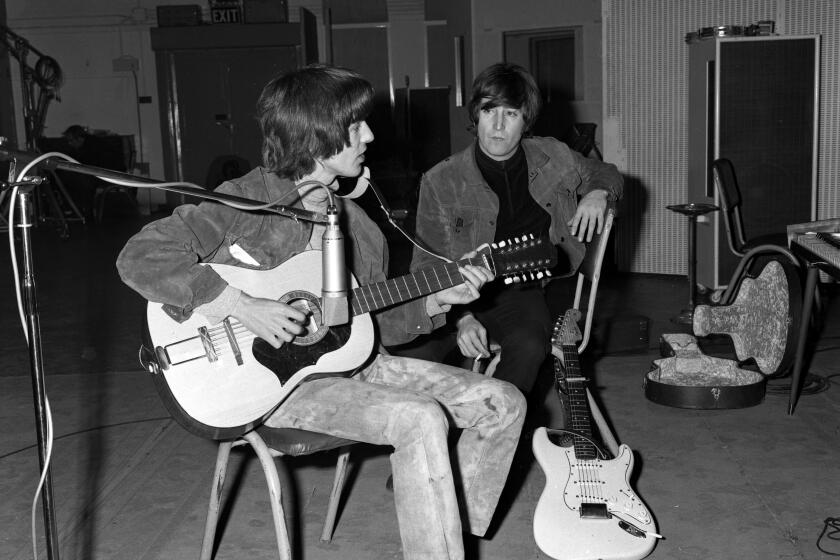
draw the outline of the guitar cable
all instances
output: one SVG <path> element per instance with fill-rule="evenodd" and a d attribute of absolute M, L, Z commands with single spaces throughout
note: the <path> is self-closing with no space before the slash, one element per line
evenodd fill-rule
<path fill-rule="evenodd" d="M 648 531 L 639 527 L 635 524 L 631 522 L 619 515 L 613 510 L 608 510 L 608 513 L 614 517 L 619 520 L 619 524 L 625 524 L 627 528 L 621 527 L 626 531 L 631 532 L 627 530 L 629 529 L 633 530 L 637 532 L 641 535 L 649 535 L 652 537 L 660 539 L 664 539 L 664 536 L 658 533 L 652 531 Z"/>
<path fill-rule="evenodd" d="M 822 553 L 833 556 L 840 556 L 840 552 L 832 552 L 823 548 L 821 544 L 824 538 L 834 541 L 840 541 L 840 517 L 829 517 L 824 520 L 824 526 L 822 531 L 816 542 L 816 546 Z"/>
<path fill-rule="evenodd" d="M 450 264 L 452 260 L 445 257 L 434 252 L 420 244 L 410 235 L 393 219 L 392 212 L 379 189 L 369 176 L 362 175 L 361 178 L 365 180 L 372 191 L 389 224 L 405 237 L 411 244 L 428 254 Z M 486 243 L 476 250 L 482 249 L 489 245 Z"/>

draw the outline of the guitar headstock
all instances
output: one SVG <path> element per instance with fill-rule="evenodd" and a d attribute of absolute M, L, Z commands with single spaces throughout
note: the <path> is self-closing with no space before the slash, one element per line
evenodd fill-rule
<path fill-rule="evenodd" d="M 562 354 L 562 346 L 567 345 L 571 345 L 576 346 L 578 342 L 582 339 L 582 334 L 578 326 L 578 322 L 581 317 L 581 313 L 579 309 L 569 308 L 562 316 L 557 319 L 553 331 L 552 340 L 553 354 L 555 350 Z"/>
<path fill-rule="evenodd" d="M 508 284 L 541 279 L 551 275 L 549 270 L 557 264 L 557 249 L 547 237 L 535 238 L 532 234 L 511 240 L 494 243 L 490 246 L 488 257 L 492 259 L 493 270 L 497 278 L 504 278 L 504 282 Z"/>

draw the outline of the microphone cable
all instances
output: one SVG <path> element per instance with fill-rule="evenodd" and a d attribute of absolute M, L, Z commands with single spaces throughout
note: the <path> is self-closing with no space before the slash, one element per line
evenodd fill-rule
<path fill-rule="evenodd" d="M 38 560 L 36 515 L 38 499 L 41 495 L 51 461 L 53 445 L 53 422 L 50 405 L 45 388 L 45 409 L 46 425 L 44 463 L 32 502 L 31 511 L 31 530 L 33 554 L 33 559 Z M 18 311 L 27 346 L 32 344 L 29 337 L 21 290 L 17 255 L 14 237 L 15 202 L 17 197 L 19 186 L 12 187 L 8 216 L 8 236 L 12 266 L 14 274 L 14 282 Z M 39 163 L 51 157 L 58 156 L 75 163 L 79 163 L 68 156 L 57 152 L 49 152 L 39 156 L 26 165 L 15 178 L 14 183 L 24 183 L 28 172 Z"/>

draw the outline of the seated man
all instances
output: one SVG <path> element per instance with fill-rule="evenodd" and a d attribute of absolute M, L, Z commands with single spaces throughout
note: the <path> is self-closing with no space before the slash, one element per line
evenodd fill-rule
<path fill-rule="evenodd" d="M 426 173 L 421 182 L 417 216 L 416 234 L 420 242 L 445 258 L 457 258 L 468 247 L 516 238 L 525 235 L 548 236 L 557 247 L 559 260 L 567 275 L 575 272 L 585 256 L 585 244 L 603 227 L 607 205 L 622 194 L 622 178 L 615 166 L 582 156 L 554 138 L 528 136 L 540 110 L 540 93 L 532 76 L 519 65 L 499 63 L 486 68 L 474 81 L 468 109 L 475 128 L 476 141 L 466 149 L 441 162 Z M 441 361 L 456 343 L 464 357 L 487 356 L 490 338 L 502 346 L 501 360 L 495 370 L 495 378 L 509 381 L 527 395 L 534 385 L 541 365 L 549 352 L 553 323 L 541 286 L 535 283 L 507 286 L 496 283 L 477 301 L 454 309 L 449 318 L 454 335 L 438 337 L 427 346 L 407 350 L 411 355 Z M 415 249 L 411 269 L 418 270 L 436 259 L 426 252 Z"/>
<path fill-rule="evenodd" d="M 86 128 L 80 125 L 70 125 L 62 134 L 66 148 L 58 151 L 62 151 L 82 164 L 123 172 L 127 171 L 125 155 L 122 150 L 122 139 L 116 134 L 92 133 Z M 92 175 L 70 172 L 65 172 L 60 170 L 56 173 L 81 213 L 86 218 L 91 220 L 94 216 L 94 208 L 97 189 L 107 188 L 110 184 Z M 136 196 L 136 190 L 130 189 L 131 196 Z"/>
<path fill-rule="evenodd" d="M 346 439 L 395 447 L 391 459 L 396 507 L 405 559 L 463 559 L 464 553 L 462 530 L 481 536 L 486 532 L 508 474 L 525 415 L 525 401 L 513 385 L 452 367 L 411 359 L 375 354 L 355 376 L 312 379 L 302 382 L 266 421 L 268 427 L 291 427 L 334 435 Z M 122 279 L 150 301 L 167 303 L 185 317 L 196 311 L 212 321 L 231 316 L 276 348 L 294 341 L 307 317 L 301 310 L 277 301 L 258 298 L 227 284 L 214 270 L 199 263 L 250 264 L 250 268 L 271 269 L 304 250 L 321 248 L 323 227 L 269 213 L 247 212 L 214 202 L 177 207 L 172 216 L 152 223 L 130 239 L 117 260 Z M 240 178 L 223 183 L 216 191 L 263 201 L 277 201 L 324 213 L 328 200 L 324 188 L 336 190 L 338 177 L 355 177 L 361 173 L 366 146 L 374 137 L 365 120 L 372 107 L 374 91 L 370 83 L 350 70 L 317 65 L 287 72 L 268 83 L 258 101 L 257 112 L 263 136 L 263 165 Z M 450 305 L 472 302 L 493 275 L 485 267 L 465 266 L 459 269 L 465 283 L 389 309 L 375 315 L 384 344 L 406 341 L 441 324 Z M 348 265 L 362 285 L 385 280 L 388 258 L 384 235 L 353 200 L 342 203 Z M 447 443 L 450 422 L 462 430 L 452 457 Z"/>

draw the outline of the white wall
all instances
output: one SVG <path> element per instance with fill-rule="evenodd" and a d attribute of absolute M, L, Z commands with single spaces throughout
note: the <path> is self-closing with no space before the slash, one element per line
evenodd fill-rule
<path fill-rule="evenodd" d="M 53 101 L 47 111 L 44 135 L 59 136 L 68 125 L 77 124 L 121 134 L 134 134 L 138 155 L 149 164 L 151 177 L 163 179 L 163 168 L 154 57 L 150 44 L 149 28 L 156 25 L 156 6 L 162 4 L 181 4 L 182 0 L 6 0 L 7 27 L 27 40 L 33 49 L 56 60 L 63 71 L 64 83 L 60 90 L 60 102 Z M 18 146 L 24 146 L 24 137 L 19 64 L 12 59 L 12 80 L 17 110 Z M 123 56 L 132 57 L 138 61 L 135 95 L 135 78 L 131 71 L 114 71 L 113 60 Z M 140 197 L 142 209 L 148 209 L 151 204 L 163 201 L 163 192 L 149 200 L 149 192 L 145 191 Z M 137 104 L 137 95 L 151 97 L 151 104 Z M 38 57 L 33 51 L 26 62 L 33 67 Z M 200 2 L 206 11 L 206 2 Z"/>
<path fill-rule="evenodd" d="M 603 0 L 605 52 L 604 157 L 617 165 L 633 188 L 625 190 L 625 211 L 616 231 L 618 266 L 633 272 L 668 274 L 686 274 L 687 229 L 685 218 L 668 210 L 666 206 L 688 202 L 688 47 L 685 41 L 686 33 L 717 25 L 750 25 L 762 20 L 775 20 L 777 33 L 785 35 L 819 34 L 821 38 L 820 70 L 817 219 L 840 216 L 840 37 L 840 4 L 835 0 L 740 0 L 736 2 L 708 0 Z"/>

